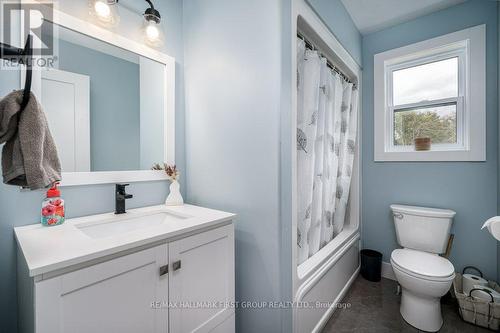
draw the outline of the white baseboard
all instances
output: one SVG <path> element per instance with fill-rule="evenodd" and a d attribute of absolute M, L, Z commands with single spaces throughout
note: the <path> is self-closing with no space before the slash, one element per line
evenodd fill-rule
<path fill-rule="evenodd" d="M 381 275 L 384 279 L 385 278 L 397 281 L 396 280 L 396 278 L 392 268 L 392 266 L 390 263 L 386 262 L 382 262 Z"/>

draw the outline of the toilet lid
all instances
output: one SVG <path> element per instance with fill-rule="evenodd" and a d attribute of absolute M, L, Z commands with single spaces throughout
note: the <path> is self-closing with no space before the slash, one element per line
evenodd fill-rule
<path fill-rule="evenodd" d="M 391 253 L 391 258 L 394 263 L 403 269 L 416 274 L 428 277 L 435 278 L 448 277 L 454 274 L 454 268 L 451 262 L 445 258 L 439 256 L 424 252 L 408 249 L 396 249 Z"/>

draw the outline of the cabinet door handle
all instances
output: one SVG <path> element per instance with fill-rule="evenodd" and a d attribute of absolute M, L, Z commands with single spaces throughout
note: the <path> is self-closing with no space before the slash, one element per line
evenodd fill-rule
<path fill-rule="evenodd" d="M 163 265 L 165 266 L 161 266 L 160 269 L 160 276 L 162 276 L 168 274 L 168 265 Z"/>
<path fill-rule="evenodd" d="M 176 271 L 180 269 L 181 267 L 181 260 L 179 260 L 174 262 L 173 261 L 172 268 L 173 266 L 173 271 Z"/>

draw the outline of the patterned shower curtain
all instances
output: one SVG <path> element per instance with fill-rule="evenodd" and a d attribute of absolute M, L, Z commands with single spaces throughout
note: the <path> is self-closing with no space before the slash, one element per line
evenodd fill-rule
<path fill-rule="evenodd" d="M 306 49 L 304 41 L 298 38 L 297 57 L 298 92 L 297 101 L 297 142 L 298 228 L 297 232 L 298 262 L 300 264 L 316 253 L 342 231 L 346 215 L 352 171 L 355 150 L 357 123 L 357 99 L 358 92 L 351 83 L 346 82 L 342 77 L 327 67 L 326 59 L 320 56 L 317 51 Z"/>

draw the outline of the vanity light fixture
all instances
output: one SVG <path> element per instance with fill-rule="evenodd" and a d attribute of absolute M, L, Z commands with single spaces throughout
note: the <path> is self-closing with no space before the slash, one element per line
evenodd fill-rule
<path fill-rule="evenodd" d="M 158 10 L 154 6 L 151 0 L 144 0 L 150 5 L 146 9 L 143 15 L 144 19 L 142 29 L 146 43 L 152 46 L 157 47 L 161 45 L 163 38 L 163 34 L 161 28 L 160 29 L 161 16 Z M 91 16 L 95 17 L 97 22 L 101 25 L 108 27 L 112 27 L 117 25 L 119 21 L 119 17 L 117 5 L 120 0 L 89 0 L 89 7 Z"/>
<path fill-rule="evenodd" d="M 118 9 L 116 5 L 119 0 L 90 0 L 89 3 L 90 10 L 90 14 L 97 19 L 98 23 L 105 26 L 110 27 L 117 25 L 119 21 Z"/>
<path fill-rule="evenodd" d="M 153 3 L 149 0 L 145 0 L 149 5 L 150 7 L 146 9 L 143 15 L 144 19 L 143 27 L 146 43 L 155 46 L 159 46 L 162 41 L 162 32 L 160 27 L 161 17 L 159 11 L 155 9 Z"/>

